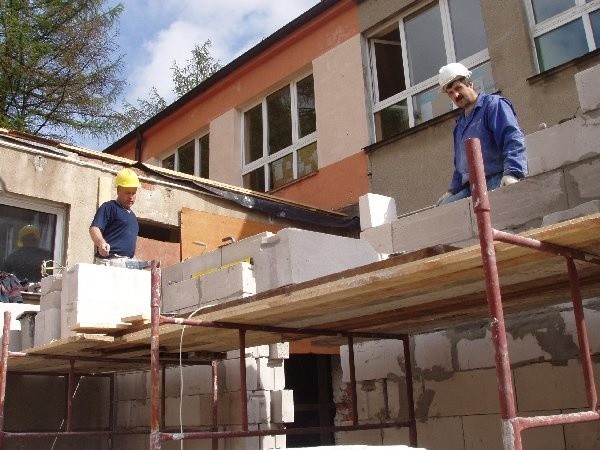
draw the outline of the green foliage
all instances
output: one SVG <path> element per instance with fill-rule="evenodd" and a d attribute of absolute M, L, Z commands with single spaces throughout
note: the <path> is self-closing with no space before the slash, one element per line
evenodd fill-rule
<path fill-rule="evenodd" d="M 125 81 L 121 78 L 122 56 L 115 56 L 117 31 L 116 25 L 123 8 L 121 4 L 110 8 L 104 8 L 104 0 L 0 0 L 0 126 L 63 140 L 75 134 L 85 134 L 96 137 L 107 136 L 111 132 L 111 124 L 115 116 L 112 106 L 122 91 Z"/>
<path fill-rule="evenodd" d="M 182 96 L 221 68 L 220 62 L 212 57 L 209 52 L 211 43 L 209 39 L 201 45 L 196 44 L 192 52 L 192 58 L 186 61 L 186 65 L 180 68 L 174 60 L 171 68 L 174 85 L 173 91 L 178 97 Z M 158 92 L 155 86 L 149 90 L 148 97 L 144 99 L 140 98 L 137 99 L 137 106 L 125 101 L 122 108 L 123 112 L 119 116 L 113 124 L 115 135 L 119 133 L 123 134 L 131 131 L 141 124 L 157 114 L 167 106 L 167 102 Z"/>

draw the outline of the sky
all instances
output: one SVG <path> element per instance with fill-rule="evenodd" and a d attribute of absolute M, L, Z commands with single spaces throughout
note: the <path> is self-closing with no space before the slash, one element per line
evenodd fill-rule
<path fill-rule="evenodd" d="M 118 43 L 124 58 L 123 78 L 128 82 L 122 99 L 137 106 L 137 98 L 147 98 L 149 90 L 154 86 L 169 104 L 176 100 L 172 87 L 172 68 L 174 60 L 182 68 L 191 58 L 191 51 L 196 44 L 202 44 L 207 40 L 211 41 L 210 54 L 224 66 L 228 63 L 319 2 L 319 0 L 121 0 L 124 10 L 120 17 Z M 75 137 L 75 144 L 101 151 L 113 141 L 100 141 L 83 137 Z M 108 5 L 118 4 L 117 0 L 109 0 Z"/>

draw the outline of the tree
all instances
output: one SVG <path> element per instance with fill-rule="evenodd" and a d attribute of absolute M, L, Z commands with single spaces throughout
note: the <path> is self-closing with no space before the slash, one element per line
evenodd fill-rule
<path fill-rule="evenodd" d="M 174 84 L 173 91 L 177 97 L 181 97 L 221 68 L 220 62 L 212 57 L 209 52 L 211 41 L 207 40 L 202 45 L 196 44 L 192 52 L 192 58 L 186 61 L 186 66 L 180 67 L 175 60 L 172 67 L 172 79 Z M 114 136 L 129 132 L 141 124 L 157 114 L 167 106 L 166 100 L 158 92 L 155 86 L 149 90 L 148 99 L 137 98 L 137 106 L 125 101 L 121 113 L 117 120 L 113 122 Z"/>
<path fill-rule="evenodd" d="M 110 134 L 110 124 L 116 113 L 111 108 L 122 91 L 125 81 L 120 77 L 122 66 L 122 56 L 115 56 L 117 31 L 116 23 L 123 9 L 122 5 L 104 9 L 104 0 L 0 0 L 0 126 L 59 139 L 65 139 L 76 133 L 98 137 Z"/>

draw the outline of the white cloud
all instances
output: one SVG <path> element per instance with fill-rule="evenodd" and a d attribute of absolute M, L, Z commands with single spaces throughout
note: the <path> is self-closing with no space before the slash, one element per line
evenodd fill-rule
<path fill-rule="evenodd" d="M 128 80 L 130 87 L 127 94 L 127 101 L 134 102 L 139 97 L 146 97 L 150 88 L 154 86 L 169 102 L 174 100 L 172 92 L 171 69 L 174 59 L 181 67 L 191 56 L 191 51 L 195 44 L 201 44 L 210 38 L 212 56 L 223 64 L 226 64 L 316 4 L 319 0 L 286 0 L 282 1 L 262 0 L 164 0 L 160 2 L 153 0 L 141 1 L 126 2 L 126 8 L 130 8 L 122 19 L 131 23 L 121 22 L 121 28 L 130 37 L 134 32 L 127 27 L 135 27 L 142 36 L 138 42 L 142 45 L 142 49 L 129 47 L 128 53 L 137 52 L 135 57 L 128 57 L 129 62 L 135 62 L 135 68 L 129 70 Z"/>

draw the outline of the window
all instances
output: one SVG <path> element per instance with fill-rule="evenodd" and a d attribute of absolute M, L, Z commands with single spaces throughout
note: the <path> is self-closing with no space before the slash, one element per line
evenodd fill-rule
<path fill-rule="evenodd" d="M 243 117 L 243 187 L 258 191 L 272 190 L 318 170 L 316 135 L 316 120 L 314 82 L 313 76 L 309 75 L 281 88 L 267 96 L 258 104 L 245 111 Z"/>
<path fill-rule="evenodd" d="M 59 264 L 63 263 L 63 242 L 65 222 L 65 212 L 63 208 L 32 200 L 24 200 L 9 198 L 0 198 L 0 270 L 14 273 L 21 280 L 26 278 L 31 282 L 38 282 L 41 278 L 41 265 L 44 260 L 52 260 Z"/>
<path fill-rule="evenodd" d="M 201 137 L 193 139 L 178 147 L 176 151 L 167 156 L 162 158 L 161 163 L 162 167 L 180 172 L 205 178 L 209 178 L 209 133 Z"/>
<path fill-rule="evenodd" d="M 600 47 L 600 0 L 525 0 L 530 18 L 530 25 L 540 73 L 576 58 Z"/>
<path fill-rule="evenodd" d="M 445 94 L 438 93 L 438 72 L 440 67 L 450 62 L 460 61 L 473 71 L 473 81 L 481 92 L 495 91 L 491 70 L 479 0 L 440 0 L 429 3 L 420 9 L 411 11 L 380 29 L 370 37 L 369 42 L 374 104 L 374 122 L 377 141 L 384 139 L 452 110 L 452 103 Z"/>

